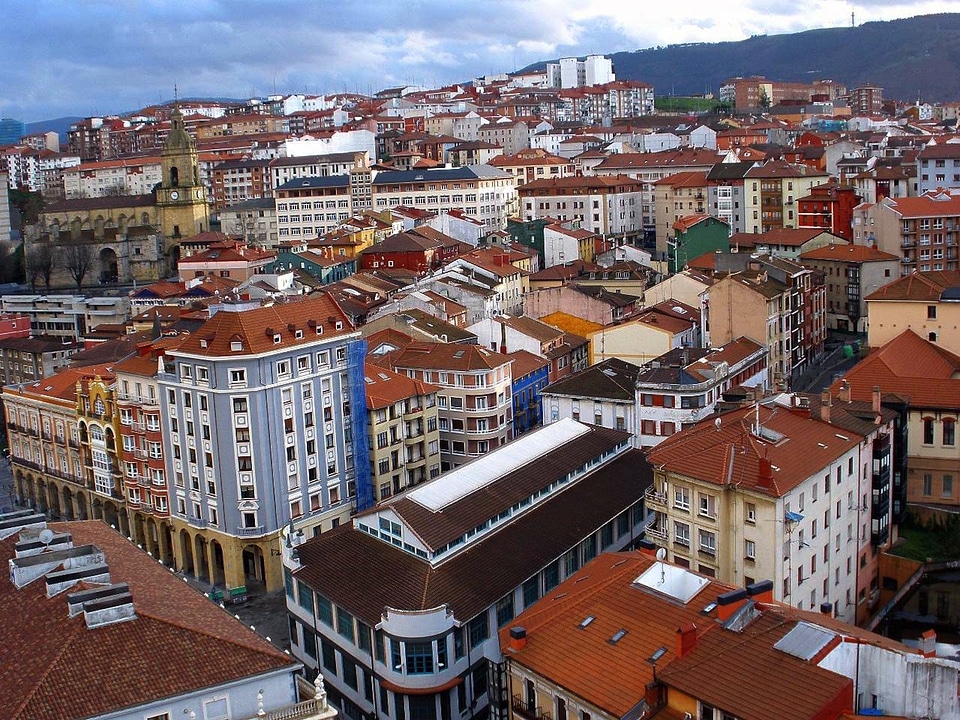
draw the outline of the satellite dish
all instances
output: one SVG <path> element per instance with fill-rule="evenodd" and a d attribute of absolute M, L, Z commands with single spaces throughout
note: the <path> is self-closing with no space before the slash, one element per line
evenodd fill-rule
<path fill-rule="evenodd" d="M 54 532 L 48 528 L 44 528 L 39 534 L 39 540 L 46 545 L 50 544 L 54 537 Z"/>
<path fill-rule="evenodd" d="M 665 560 L 667 554 L 665 548 L 658 548 L 656 555 L 657 560 L 661 562 Z"/>

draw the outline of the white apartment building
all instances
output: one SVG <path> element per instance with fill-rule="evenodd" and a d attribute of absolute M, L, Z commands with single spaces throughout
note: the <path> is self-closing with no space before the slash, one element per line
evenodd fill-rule
<path fill-rule="evenodd" d="M 120 195 L 148 195 L 156 185 L 162 181 L 162 170 L 160 156 L 140 158 L 112 160 L 79 164 L 63 171 L 64 198 L 68 199 L 100 197 Z"/>

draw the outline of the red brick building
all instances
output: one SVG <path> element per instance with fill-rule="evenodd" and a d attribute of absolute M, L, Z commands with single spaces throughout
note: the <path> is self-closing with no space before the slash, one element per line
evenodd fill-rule
<path fill-rule="evenodd" d="M 816 228 L 826 230 L 847 240 L 852 242 L 853 238 L 852 228 L 853 212 L 860 200 L 853 186 L 840 185 L 834 181 L 811 188 L 809 195 L 798 199 L 798 228 Z"/>

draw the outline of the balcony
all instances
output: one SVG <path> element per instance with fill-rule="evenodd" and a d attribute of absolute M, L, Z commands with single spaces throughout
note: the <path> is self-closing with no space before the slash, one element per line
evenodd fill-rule
<path fill-rule="evenodd" d="M 657 505 L 667 507 L 668 505 L 668 499 L 666 493 L 660 492 L 653 485 L 645 490 L 645 500 L 647 505 Z"/>
<path fill-rule="evenodd" d="M 645 531 L 645 535 L 648 539 L 657 540 L 663 542 L 667 542 L 667 529 L 654 526 L 648 526 Z"/>
<path fill-rule="evenodd" d="M 520 695 L 513 695 L 511 705 L 512 710 L 518 715 L 529 720 L 552 720 L 551 714 L 539 706 L 531 705 L 525 701 Z"/>

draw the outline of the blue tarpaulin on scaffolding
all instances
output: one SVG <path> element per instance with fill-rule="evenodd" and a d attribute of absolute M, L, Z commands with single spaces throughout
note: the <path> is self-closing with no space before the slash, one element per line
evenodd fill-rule
<path fill-rule="evenodd" d="M 374 494 L 371 475 L 369 441 L 367 429 L 366 396 L 366 384 L 364 378 L 364 368 L 366 353 L 366 341 L 361 339 L 349 343 L 347 351 L 348 377 L 351 411 L 349 420 L 352 437 L 352 442 L 356 488 L 356 510 L 363 511 L 374 505 Z"/>
<path fill-rule="evenodd" d="M 803 515 L 795 512 L 786 512 L 785 517 L 787 521 L 792 522 L 799 522 L 803 520 Z"/>

